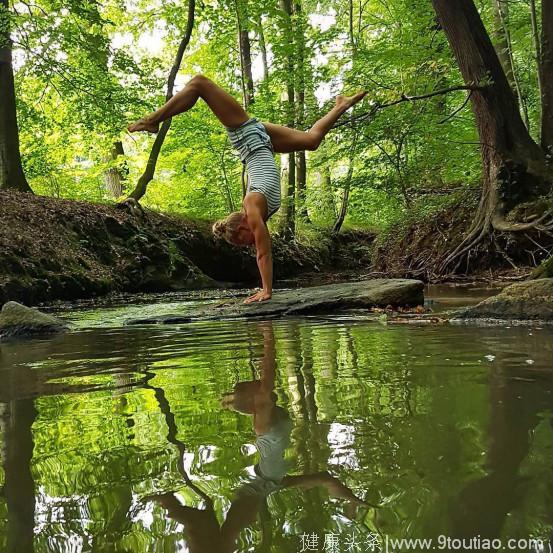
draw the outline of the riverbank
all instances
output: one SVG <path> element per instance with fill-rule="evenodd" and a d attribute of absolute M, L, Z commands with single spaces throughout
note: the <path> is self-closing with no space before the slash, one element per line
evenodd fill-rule
<path fill-rule="evenodd" d="M 163 214 L 147 210 L 137 215 L 111 205 L 66 200 L 1 191 L 0 199 L 0 305 L 11 300 L 31 305 L 55 301 L 70 301 L 120 293 L 170 292 L 214 288 L 253 287 L 258 286 L 259 277 L 253 248 L 237 248 L 213 237 L 210 222 Z M 426 217 L 415 214 L 377 235 L 373 231 L 347 230 L 334 237 L 320 235 L 305 242 L 283 241 L 276 234 L 273 238 L 276 285 L 282 287 L 308 286 L 373 278 L 414 278 L 429 282 L 483 283 L 493 287 L 497 281 L 505 283 L 527 279 L 534 268 L 518 261 L 516 270 L 503 258 L 478 251 L 470 259 L 468 275 L 452 274 L 445 279 L 436 277 L 435 266 L 446 250 L 454 247 L 470 224 L 471 203 L 466 197 Z M 509 259 L 516 259 L 517 252 L 509 251 Z"/>
<path fill-rule="evenodd" d="M 137 216 L 112 206 L 0 191 L 0 304 L 13 300 L 30 305 L 57 300 L 75 300 L 117 293 L 162 292 L 236 286 L 256 286 L 259 278 L 253 249 L 236 248 L 221 240 L 214 240 L 208 221 L 196 221 L 149 211 Z M 322 240 L 313 246 L 274 238 L 275 280 L 293 279 L 302 274 L 339 270 L 356 271 L 370 265 L 370 249 L 374 236 L 370 233 L 345 233 L 335 240 Z"/>

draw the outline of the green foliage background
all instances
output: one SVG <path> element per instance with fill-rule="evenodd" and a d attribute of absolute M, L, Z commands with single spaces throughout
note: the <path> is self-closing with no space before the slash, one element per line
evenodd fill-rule
<path fill-rule="evenodd" d="M 129 193 L 142 172 L 153 138 L 125 133 L 126 124 L 159 106 L 164 101 L 165 81 L 186 25 L 187 3 L 179 0 L 38 0 L 14 3 L 14 43 L 20 130 L 26 174 L 35 193 L 97 201 L 111 201 L 104 182 L 112 142 L 122 139 L 129 173 L 124 185 Z M 297 63 L 298 42 L 286 39 L 284 15 L 276 1 L 204 0 L 197 4 L 194 32 L 177 81 L 178 90 L 197 72 L 207 75 L 242 101 L 241 71 L 237 35 L 237 12 L 241 13 L 241 26 L 248 28 L 254 64 L 255 100 L 249 111 L 259 119 L 279 123 L 285 122 L 285 95 L 289 56 L 296 60 L 293 79 L 304 81 L 307 124 L 312 123 L 331 106 L 335 94 L 368 89 L 368 97 L 356 113 L 368 110 L 372 104 L 446 88 L 463 83 L 443 33 L 439 29 L 429 0 L 297 1 L 302 12 L 293 16 L 294 28 L 305 38 L 305 64 Z M 479 184 L 480 166 L 477 135 L 469 106 L 449 118 L 466 100 L 464 91 L 382 110 L 373 119 L 335 129 L 317 152 L 308 153 L 307 210 L 311 224 L 323 228 L 331 226 L 339 210 L 349 164 L 354 163 L 347 225 L 382 227 L 419 205 L 440 206 L 450 193 Z M 196 217 L 216 218 L 241 204 L 241 166 L 232 151 L 223 128 L 201 102 L 191 112 L 175 119 L 163 149 L 157 171 L 143 202 L 150 207 Z M 509 24 L 516 71 L 527 107 L 532 131 L 538 131 L 539 98 L 528 3 L 510 2 Z M 477 2 L 489 30 L 494 31 L 491 0 Z M 269 67 L 266 79 L 261 72 L 260 30 L 268 48 Z M 358 141 L 354 157 L 351 153 L 354 133 Z"/>

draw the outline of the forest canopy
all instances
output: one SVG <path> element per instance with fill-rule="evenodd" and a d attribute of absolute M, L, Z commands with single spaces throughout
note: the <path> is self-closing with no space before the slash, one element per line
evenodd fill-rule
<path fill-rule="evenodd" d="M 179 0 L 35 0 L 31 2 L 2 0 L 3 27 L 11 37 L 21 157 L 27 183 L 36 194 L 95 201 L 119 201 L 132 192 L 145 168 L 154 138 L 125 132 L 126 125 L 159 106 L 168 95 L 167 80 L 187 33 L 173 91 L 179 90 L 194 74 L 203 73 L 234 95 L 258 119 L 306 129 L 332 105 L 335 95 L 368 89 L 368 97 L 334 129 L 318 151 L 279 157 L 286 202 L 278 223 L 293 230 L 299 225 L 338 230 L 342 224 L 382 229 L 396 219 L 439 209 L 470 190 L 479 191 L 489 172 L 483 170 L 481 128 L 475 106 L 494 70 L 469 83 L 470 68 L 459 67 L 454 36 L 447 30 L 447 19 L 457 9 L 482 19 L 529 139 L 539 145 L 542 135 L 543 66 L 541 4 L 530 0 L 454 0 L 373 0 L 323 1 Z M 242 200 L 241 165 L 231 148 L 224 129 L 201 101 L 191 112 L 175 118 L 162 146 L 153 178 L 140 202 L 156 210 L 212 219 L 236 209 Z"/>

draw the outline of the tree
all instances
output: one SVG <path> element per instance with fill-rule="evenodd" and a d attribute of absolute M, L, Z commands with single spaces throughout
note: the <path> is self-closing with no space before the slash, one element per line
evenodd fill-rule
<path fill-rule="evenodd" d="M 455 261 L 459 264 L 461 257 L 495 229 L 499 231 L 519 231 L 534 228 L 540 223 L 539 219 L 532 223 L 512 223 L 505 220 L 506 215 L 520 203 L 532 200 L 549 191 L 552 177 L 552 173 L 542 149 L 534 142 L 522 120 L 517 102 L 480 16 L 472 0 L 432 0 L 439 22 L 449 41 L 465 83 L 480 85 L 471 95 L 471 102 L 479 135 L 483 166 L 482 189 L 480 205 L 471 229 L 459 247 L 446 258 L 440 269 L 445 270 Z"/>
<path fill-rule="evenodd" d="M 540 72 L 541 94 L 542 111 L 541 144 L 543 149 L 549 154 L 553 154 L 553 0 L 542 0 L 542 29 L 540 55 L 541 56 L 539 74 Z"/>
<path fill-rule="evenodd" d="M 307 27 L 302 7 L 302 0 L 295 0 L 294 6 L 295 16 L 295 28 L 294 30 L 297 54 L 296 102 L 296 124 L 301 130 L 305 124 L 305 116 L 306 76 L 307 68 L 306 51 L 305 36 Z M 309 220 L 306 205 L 307 168 L 306 151 L 301 151 L 296 153 L 296 183 L 298 212 L 304 219 Z"/>
<path fill-rule="evenodd" d="M 247 11 L 240 0 L 235 0 L 235 4 L 238 30 L 238 41 L 240 56 L 241 71 L 244 106 L 246 110 L 254 102 L 254 84 L 252 70 L 251 46 L 249 36 L 249 20 Z"/>
<path fill-rule="evenodd" d="M 110 165 L 105 174 L 105 180 L 106 188 L 112 198 L 118 199 L 124 194 L 123 185 L 128 173 L 128 167 L 125 161 L 121 162 L 121 160 L 125 154 L 122 142 L 120 140 L 114 142 L 110 153 L 110 157 L 108 161 Z"/>
<path fill-rule="evenodd" d="M 295 71 L 293 39 L 294 35 L 292 18 L 293 12 L 292 0 L 279 0 L 279 4 L 283 14 L 283 38 L 289 43 L 285 53 L 286 77 L 287 104 L 286 111 L 286 124 L 290 127 L 295 127 Z M 295 203 L 296 181 L 296 157 L 294 152 L 288 154 L 287 182 L 284 206 L 283 229 L 283 235 L 291 239 L 295 234 Z"/>
<path fill-rule="evenodd" d="M 517 75 L 513 55 L 512 44 L 508 26 L 509 20 L 509 4 L 503 0 L 492 0 L 494 16 L 494 36 L 496 44 L 496 50 L 500 61 L 511 88 L 516 95 L 521 109 L 523 110 L 525 124 L 529 129 L 529 120 L 528 111 L 525 99 L 522 93 L 521 86 Z"/>
<path fill-rule="evenodd" d="M 167 119 L 162 124 L 160 128 L 150 152 L 146 167 L 135 188 L 128 198 L 133 200 L 138 201 L 145 195 L 148 185 L 154 176 L 160 152 L 168 132 L 171 125 L 171 119 Z M 188 5 L 188 16 L 187 23 L 184 35 L 180 43 L 175 60 L 168 77 L 166 96 L 166 101 L 172 98 L 173 94 L 176 77 L 183 59 L 184 53 L 190 41 L 194 25 L 195 7 L 195 0 L 189 0 Z"/>
<path fill-rule="evenodd" d="M 12 60 L 12 43 L 10 35 L 10 17 L 8 0 L 0 0 L 0 189 L 11 189 L 26 192 L 32 192 L 25 176 L 21 160 L 14 79 Z"/>

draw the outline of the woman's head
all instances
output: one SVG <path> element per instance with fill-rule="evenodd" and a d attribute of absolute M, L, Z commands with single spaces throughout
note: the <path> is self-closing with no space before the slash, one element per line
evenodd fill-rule
<path fill-rule="evenodd" d="M 216 237 L 225 239 L 228 243 L 239 246 L 246 246 L 254 243 L 254 237 L 247 223 L 246 215 L 242 212 L 235 212 L 232 213 L 224 219 L 217 221 L 213 226 L 213 232 Z"/>

